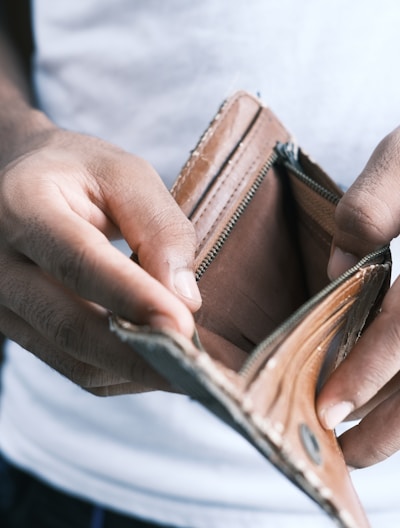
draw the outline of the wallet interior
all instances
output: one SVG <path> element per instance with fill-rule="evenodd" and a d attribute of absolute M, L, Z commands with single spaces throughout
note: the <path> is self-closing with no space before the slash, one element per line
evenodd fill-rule
<path fill-rule="evenodd" d="M 240 371 L 250 352 L 305 302 L 328 284 L 327 269 L 334 224 L 335 204 L 324 196 L 320 189 L 315 190 L 299 178 L 295 171 L 278 161 L 272 165 L 261 185 L 231 231 L 228 237 L 198 282 L 204 303 L 195 318 L 201 342 L 210 355 L 235 371 Z M 300 154 L 301 169 L 324 189 L 329 186 L 328 193 L 337 196 L 340 192 L 327 178 L 321 169 Z"/>

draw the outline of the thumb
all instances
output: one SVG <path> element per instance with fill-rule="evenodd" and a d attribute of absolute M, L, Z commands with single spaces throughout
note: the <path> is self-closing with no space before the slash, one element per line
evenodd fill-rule
<path fill-rule="evenodd" d="M 370 252 L 386 245 L 400 233 L 400 177 L 400 128 L 397 128 L 383 139 L 377 146 L 363 171 L 337 205 L 335 216 L 336 226 L 328 268 L 328 274 L 332 280 L 358 262 L 358 260 Z"/>
<path fill-rule="evenodd" d="M 161 200 L 159 212 L 151 218 L 151 224 L 143 235 L 137 248 L 137 256 L 140 264 L 146 271 L 157 279 L 182 300 L 192 312 L 196 311 L 201 306 L 201 298 L 194 273 L 194 258 L 196 246 L 196 238 L 193 226 L 167 191 Z"/>
<path fill-rule="evenodd" d="M 143 160 L 136 158 L 134 168 L 137 183 L 132 190 L 132 179 L 121 181 L 118 195 L 114 192 L 113 199 L 118 217 L 118 223 L 122 233 L 135 254 L 142 268 L 159 281 L 184 302 L 193 313 L 201 306 L 201 298 L 194 274 L 194 258 L 196 246 L 196 236 L 193 226 L 183 213 L 165 186 L 157 173 L 148 163 Z"/>

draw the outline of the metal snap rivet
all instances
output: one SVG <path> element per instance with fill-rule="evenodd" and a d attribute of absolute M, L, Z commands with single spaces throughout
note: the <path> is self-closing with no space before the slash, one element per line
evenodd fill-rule
<path fill-rule="evenodd" d="M 319 466 L 322 462 L 322 457 L 319 443 L 315 435 L 306 424 L 300 424 L 299 430 L 300 432 L 300 436 L 303 446 L 311 460 Z"/>

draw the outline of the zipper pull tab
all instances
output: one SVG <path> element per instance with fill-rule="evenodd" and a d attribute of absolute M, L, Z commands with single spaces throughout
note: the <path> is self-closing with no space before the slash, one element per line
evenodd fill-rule
<path fill-rule="evenodd" d="M 291 167 L 301 171 L 303 170 L 298 160 L 298 147 L 292 142 L 283 143 L 281 142 L 277 142 L 275 149 L 284 164 L 287 164 Z"/>

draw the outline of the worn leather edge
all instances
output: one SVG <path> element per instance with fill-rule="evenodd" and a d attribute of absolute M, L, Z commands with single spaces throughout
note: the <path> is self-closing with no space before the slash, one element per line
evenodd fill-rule
<path fill-rule="evenodd" d="M 237 147 L 257 117 L 259 112 L 263 107 L 260 101 L 246 92 L 240 91 L 224 102 L 185 164 L 171 190 L 173 196 L 187 217 L 191 216 L 196 205 L 201 199 L 205 190 L 212 182 L 226 161 Z M 201 173 L 201 180 L 197 178 Z"/>

